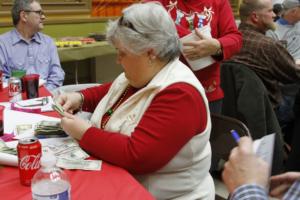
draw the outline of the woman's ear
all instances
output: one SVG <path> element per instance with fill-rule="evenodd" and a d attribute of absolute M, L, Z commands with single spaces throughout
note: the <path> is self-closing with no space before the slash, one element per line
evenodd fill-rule
<path fill-rule="evenodd" d="M 149 59 L 153 60 L 156 59 L 156 55 L 154 50 L 153 49 L 149 49 L 147 52 L 147 56 L 148 54 Z"/>

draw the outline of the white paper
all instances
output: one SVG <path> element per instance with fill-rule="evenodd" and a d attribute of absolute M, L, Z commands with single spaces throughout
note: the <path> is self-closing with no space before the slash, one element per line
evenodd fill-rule
<path fill-rule="evenodd" d="M 5 153 L 0 152 L 0 165 L 16 166 L 18 166 L 18 160 L 17 156 Z"/>
<path fill-rule="evenodd" d="M 193 71 L 196 71 L 204 68 L 216 62 L 215 61 L 211 56 L 209 56 L 207 57 L 202 58 L 195 60 L 189 60 L 187 57 L 186 59 L 188 63 L 191 67 Z M 190 42 L 200 40 L 200 39 L 196 34 L 194 31 L 193 32 L 187 35 L 180 39 L 181 42 Z M 210 30 L 211 30 L 209 25 L 203 27 L 198 29 L 201 33 L 207 37 L 211 38 L 211 34 Z M 183 46 L 183 49 L 190 48 L 192 47 L 187 47 Z"/>
<path fill-rule="evenodd" d="M 60 118 L 50 117 L 38 114 L 28 113 L 11 110 L 5 109 L 3 113 L 4 115 L 4 133 L 14 133 L 15 135 L 15 139 L 19 139 L 32 136 L 34 135 L 34 131 L 32 128 L 32 130 L 21 135 L 16 135 L 15 132 L 16 125 L 29 124 L 33 124 L 33 126 L 37 124 L 39 122 L 44 120 L 51 121 L 58 121 L 58 123 L 61 119 Z"/>
<path fill-rule="evenodd" d="M 31 99 L 20 101 L 14 104 L 16 108 L 27 109 L 36 109 L 40 108 L 41 110 L 41 112 L 53 111 L 52 105 L 53 103 L 53 98 L 51 96 L 47 96 L 48 100 L 48 103 L 44 105 L 36 106 L 29 106 L 32 104 L 37 104 L 42 102 L 38 100 L 40 100 L 46 97 L 42 97 Z"/>
<path fill-rule="evenodd" d="M 46 148 L 49 149 L 49 147 L 53 147 L 61 145 L 65 141 L 70 139 L 70 137 L 67 137 L 63 138 L 53 138 L 41 139 L 39 140 L 42 146 L 42 148 Z M 0 165 L 17 166 L 18 166 L 18 157 L 14 155 L 12 155 L 5 153 L 0 152 Z M 10 142 L 6 142 L 6 145 L 11 148 L 16 148 L 18 143 L 18 141 L 12 141 Z"/>
<path fill-rule="evenodd" d="M 272 166 L 273 156 L 274 147 L 275 137 L 275 133 L 264 136 L 260 139 L 254 141 L 253 148 L 255 153 L 265 161 L 270 165 L 268 166 Z"/>
<path fill-rule="evenodd" d="M 6 109 L 10 109 L 11 107 L 11 103 L 9 102 L 0 102 L 0 105 L 5 106 Z"/>

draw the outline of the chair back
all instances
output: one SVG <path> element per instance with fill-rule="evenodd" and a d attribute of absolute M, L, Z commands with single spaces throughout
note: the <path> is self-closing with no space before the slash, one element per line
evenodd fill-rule
<path fill-rule="evenodd" d="M 231 130 L 235 130 L 241 137 L 244 136 L 250 136 L 250 133 L 248 129 L 245 124 L 238 120 L 234 118 L 212 113 L 211 116 L 212 128 L 211 133 L 210 140 L 212 151 L 212 160 L 211 171 L 221 171 L 225 162 L 227 161 L 230 153 L 233 148 L 237 145 L 230 132 Z"/>

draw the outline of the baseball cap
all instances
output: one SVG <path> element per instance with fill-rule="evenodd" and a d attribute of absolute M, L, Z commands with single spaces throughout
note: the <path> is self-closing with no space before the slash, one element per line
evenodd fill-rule
<path fill-rule="evenodd" d="M 284 0 L 282 4 L 285 9 L 289 9 L 300 6 L 300 0 Z"/>

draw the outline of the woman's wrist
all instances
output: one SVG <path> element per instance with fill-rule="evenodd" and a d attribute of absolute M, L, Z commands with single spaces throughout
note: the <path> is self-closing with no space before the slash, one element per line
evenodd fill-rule
<path fill-rule="evenodd" d="M 222 60 L 223 58 L 223 51 L 222 46 L 218 40 L 217 41 L 217 47 L 215 53 L 211 56 L 216 60 Z"/>
<path fill-rule="evenodd" d="M 82 110 L 82 109 L 84 101 L 84 95 L 80 92 L 76 92 L 78 93 L 80 97 L 79 104 L 78 108 L 77 108 L 75 113 L 83 111 Z"/>

